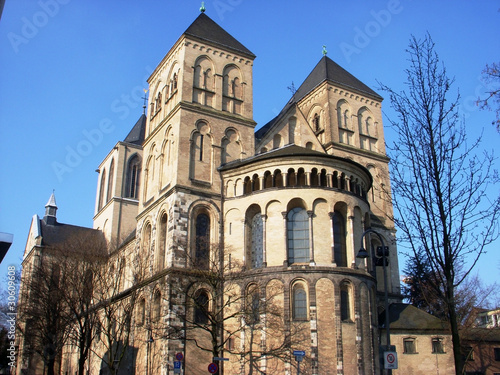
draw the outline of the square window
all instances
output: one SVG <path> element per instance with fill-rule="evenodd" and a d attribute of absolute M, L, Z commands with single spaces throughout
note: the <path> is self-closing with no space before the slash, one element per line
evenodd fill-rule
<path fill-rule="evenodd" d="M 472 347 L 468 346 L 469 347 L 463 347 L 462 350 L 462 359 L 464 362 L 467 361 L 474 361 L 474 352 Z"/>
<path fill-rule="evenodd" d="M 415 339 L 411 338 L 409 338 L 403 340 L 404 348 L 404 354 L 416 354 L 416 350 Z"/>
<path fill-rule="evenodd" d="M 438 354 L 440 353 L 444 353 L 443 339 L 441 338 L 433 338 L 432 341 L 432 353 Z"/>

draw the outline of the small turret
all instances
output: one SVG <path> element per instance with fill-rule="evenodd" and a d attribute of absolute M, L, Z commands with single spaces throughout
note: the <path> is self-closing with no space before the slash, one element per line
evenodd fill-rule
<path fill-rule="evenodd" d="M 45 206 L 46 209 L 45 212 L 44 220 L 47 225 L 54 225 L 57 221 L 56 216 L 57 206 L 56 204 L 54 192 L 50 196 L 49 200 Z"/>

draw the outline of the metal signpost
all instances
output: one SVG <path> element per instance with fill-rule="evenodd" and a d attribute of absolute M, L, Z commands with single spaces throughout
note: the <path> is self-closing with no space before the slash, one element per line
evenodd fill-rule
<path fill-rule="evenodd" d="M 300 375 L 300 362 L 302 362 L 303 358 L 305 355 L 305 351 L 301 350 L 295 350 L 294 352 L 293 350 L 293 355 L 294 355 L 297 362 L 298 362 L 297 367 L 297 375 Z"/>

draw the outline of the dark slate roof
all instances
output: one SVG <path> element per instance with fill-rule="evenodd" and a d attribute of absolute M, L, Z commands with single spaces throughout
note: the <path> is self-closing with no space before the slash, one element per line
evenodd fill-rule
<path fill-rule="evenodd" d="M 56 222 L 54 225 L 47 224 L 45 220 L 41 219 L 40 224 L 42 240 L 42 245 L 47 246 L 56 246 L 62 244 L 66 241 L 75 236 L 78 236 L 87 238 L 92 237 L 104 239 L 103 235 L 101 231 L 95 229 L 66 224 Z"/>
<path fill-rule="evenodd" d="M 257 131 L 255 134 L 257 140 L 262 139 L 267 132 L 289 109 L 303 98 L 324 81 L 328 81 L 340 86 L 371 96 L 378 100 L 384 100 L 381 96 L 329 58 L 324 55 L 318 63 L 282 110 L 279 115 L 274 118 Z"/>
<path fill-rule="evenodd" d="M 255 55 L 232 36 L 210 18 L 205 13 L 201 13 L 183 34 L 185 35 L 197 38 L 208 42 L 214 44 L 222 46 L 247 55 L 252 58 L 255 58 Z"/>
<path fill-rule="evenodd" d="M 344 87 L 372 96 L 381 101 L 383 98 L 373 90 L 325 55 L 318 63 L 306 79 L 299 88 L 295 94 L 296 100 L 297 102 L 301 99 L 322 82 L 326 80 Z"/>
<path fill-rule="evenodd" d="M 448 324 L 436 317 L 412 305 L 401 303 L 394 303 L 389 306 L 389 313 L 390 329 L 393 330 L 434 330 L 432 331 L 441 330 L 448 330 Z M 379 315 L 379 324 L 381 327 L 385 327 L 385 311 Z"/>
<path fill-rule="evenodd" d="M 142 145 L 143 142 L 145 138 L 146 121 L 146 117 L 144 113 L 141 116 L 124 140 L 124 142 L 130 143 L 138 145 Z"/>

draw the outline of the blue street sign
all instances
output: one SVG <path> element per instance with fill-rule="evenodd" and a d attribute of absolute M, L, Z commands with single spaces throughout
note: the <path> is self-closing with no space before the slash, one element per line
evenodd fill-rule
<path fill-rule="evenodd" d="M 174 361 L 174 369 L 177 368 L 181 368 L 181 362 L 179 361 Z"/>
<path fill-rule="evenodd" d="M 296 356 L 305 356 L 305 351 L 299 350 L 295 350 L 294 352 L 293 350 L 293 355 Z"/>

